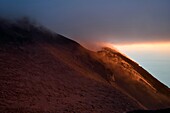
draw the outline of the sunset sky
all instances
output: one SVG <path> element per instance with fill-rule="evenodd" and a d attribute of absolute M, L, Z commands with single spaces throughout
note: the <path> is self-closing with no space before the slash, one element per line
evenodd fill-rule
<path fill-rule="evenodd" d="M 87 42 L 90 46 L 94 46 L 98 43 L 108 43 L 112 45 L 125 54 L 136 61 L 157 78 L 170 87 L 170 69 L 169 71 L 170 63 L 170 4 L 170 0 L 0 0 L 0 16 L 13 19 L 14 18 L 18 18 L 24 16 L 30 17 L 30 18 L 38 23 L 43 25 L 56 32 L 63 35 L 75 40 L 84 45 L 87 46 Z"/>
<path fill-rule="evenodd" d="M 155 77 L 165 84 L 169 86 L 170 88 L 170 43 L 145 43 L 141 44 L 135 43 L 137 44 L 119 45 L 114 45 L 118 50 L 122 52 L 130 58 L 134 60 L 140 65 L 146 69 L 148 71 Z"/>

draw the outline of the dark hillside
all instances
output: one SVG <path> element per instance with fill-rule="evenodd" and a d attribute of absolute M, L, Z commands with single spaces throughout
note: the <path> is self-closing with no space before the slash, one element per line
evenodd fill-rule
<path fill-rule="evenodd" d="M 140 75 L 144 73 L 136 70 L 139 68 L 130 60 L 120 54 L 116 53 L 116 57 L 112 53 L 112 57 L 107 56 L 106 51 L 97 52 L 89 51 L 76 42 L 56 33 L 52 32 L 41 26 L 34 24 L 26 19 L 22 19 L 14 22 L 8 20 L 0 19 L 0 112 L 5 113 L 45 113 L 68 112 L 66 113 L 75 112 L 77 113 L 81 112 L 88 113 L 86 112 L 118 113 L 137 110 L 140 109 L 157 109 L 164 108 L 170 105 L 169 103 L 169 97 L 163 93 L 168 91 L 165 86 L 158 81 L 153 80 L 153 84 L 151 76 L 148 81 L 146 75 Z M 156 87 L 159 86 L 165 91 L 160 94 Z M 136 72 L 130 74 L 129 71 Z M 155 88 L 156 90 L 159 93 L 155 93 Z M 142 95 L 146 95 L 141 99 Z"/>

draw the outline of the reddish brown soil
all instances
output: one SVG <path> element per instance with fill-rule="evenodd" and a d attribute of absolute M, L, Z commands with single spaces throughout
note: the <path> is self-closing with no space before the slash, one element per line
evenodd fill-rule
<path fill-rule="evenodd" d="M 98 112 L 106 113 L 113 112 L 118 113 L 126 111 L 129 111 L 142 108 L 130 98 L 115 88 L 108 84 L 96 81 L 83 76 L 80 73 L 53 56 L 38 46 L 31 45 L 19 49 L 11 48 L 1 48 L 0 53 L 0 100 L 0 112 L 8 113 L 15 112 L 40 112 L 38 113 L 47 112 L 59 112 L 57 113 L 66 112 L 93 112 L 100 113 Z"/>
<path fill-rule="evenodd" d="M 21 21 L 18 23 L 12 23 L 8 21 L 0 19 L 0 112 L 5 113 L 65 113 L 63 112 L 82 113 L 119 113 L 141 109 L 158 109 L 170 107 L 170 89 L 157 80 L 145 70 L 136 63 L 116 51 L 108 49 L 108 48 L 99 52 L 93 52 L 86 49 L 76 42 L 55 33 L 52 33 L 48 30 L 41 27 L 34 26 L 27 21 Z"/>

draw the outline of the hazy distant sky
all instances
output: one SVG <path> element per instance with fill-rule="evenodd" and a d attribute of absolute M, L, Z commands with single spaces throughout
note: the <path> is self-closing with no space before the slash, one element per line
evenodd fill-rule
<path fill-rule="evenodd" d="M 170 41 L 170 0 L 0 0 L 0 15 L 9 17 L 26 16 L 30 17 L 58 33 L 62 34 L 71 38 L 76 39 L 81 41 L 85 40 L 86 41 L 90 40 L 107 41 L 115 43 L 128 43 L 139 42 L 166 41 Z"/>
<path fill-rule="evenodd" d="M 120 45 L 116 45 L 116 49 L 117 47 L 121 52 L 125 54 L 129 57 L 134 60 L 140 65 L 148 71 L 155 77 L 165 84 L 170 87 L 170 42 L 166 42 L 168 43 L 150 43 L 140 44 L 138 43 L 134 44 Z"/>
<path fill-rule="evenodd" d="M 170 59 L 169 61 L 170 55 L 170 37 L 170 0 L 0 0 L 0 16 L 9 18 L 17 18 L 23 16 L 27 16 L 41 24 L 58 33 L 73 39 L 81 43 L 86 45 L 87 42 L 93 45 L 97 42 L 101 42 L 112 43 L 119 49 L 139 63 L 156 77 L 170 87 Z M 168 46 L 164 47 L 164 42 L 168 42 Z M 154 46 L 148 46 L 144 44 L 147 44 L 151 45 L 155 42 Z M 137 44 L 132 46 L 129 44 Z M 143 44 L 142 46 L 138 46 L 139 44 Z"/>

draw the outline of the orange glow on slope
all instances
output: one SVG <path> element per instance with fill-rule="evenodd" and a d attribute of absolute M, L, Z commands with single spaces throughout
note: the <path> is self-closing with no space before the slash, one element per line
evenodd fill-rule
<path fill-rule="evenodd" d="M 150 43 L 136 44 L 122 45 L 113 45 L 114 48 L 115 46 L 118 50 L 123 51 L 158 51 L 165 52 L 170 51 L 170 42 L 168 43 L 152 43 L 154 44 Z"/>

